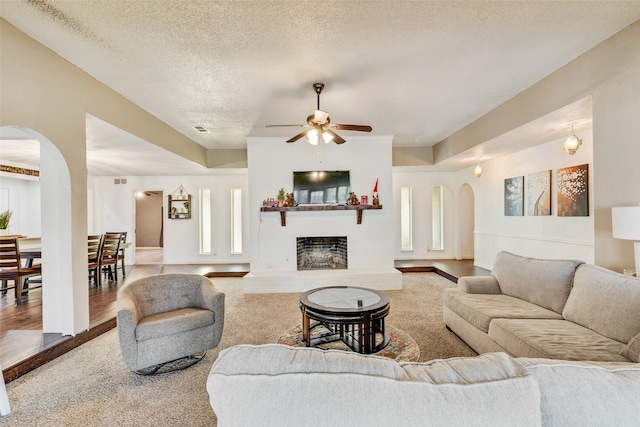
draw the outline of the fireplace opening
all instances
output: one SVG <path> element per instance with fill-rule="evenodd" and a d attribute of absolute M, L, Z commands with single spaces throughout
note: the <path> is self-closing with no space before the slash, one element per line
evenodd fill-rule
<path fill-rule="evenodd" d="M 297 250 L 297 270 L 345 269 L 347 269 L 347 236 L 335 236 L 331 237 L 300 237 L 296 238 Z"/>

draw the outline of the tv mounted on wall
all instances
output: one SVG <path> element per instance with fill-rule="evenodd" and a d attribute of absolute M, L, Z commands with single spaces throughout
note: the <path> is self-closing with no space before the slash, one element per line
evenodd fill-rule
<path fill-rule="evenodd" d="M 349 171 L 293 171 L 293 191 L 295 200 L 300 204 L 304 205 L 311 204 L 324 204 L 329 205 L 346 203 L 350 190 L 350 178 Z"/>

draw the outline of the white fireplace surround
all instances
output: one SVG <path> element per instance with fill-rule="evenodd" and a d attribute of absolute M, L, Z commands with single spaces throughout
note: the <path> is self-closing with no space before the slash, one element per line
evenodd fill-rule
<path fill-rule="evenodd" d="M 323 286 L 349 285 L 381 290 L 402 289 L 402 274 L 394 268 L 393 243 L 394 228 L 393 219 L 392 165 L 391 136 L 358 136 L 347 138 L 346 143 L 339 145 L 332 143 L 315 147 L 304 143 L 287 144 L 284 138 L 248 138 L 248 174 L 251 250 L 250 272 L 243 278 L 243 290 L 247 293 L 300 292 Z M 379 182 L 378 192 L 383 209 L 362 211 L 362 224 L 357 224 L 357 213 L 353 211 L 321 211 L 287 212 L 286 226 L 281 226 L 279 212 L 259 212 L 263 200 L 275 196 L 279 188 L 283 187 L 287 193 L 293 190 L 293 170 L 350 170 L 351 188 L 358 196 L 367 195 L 371 201 L 376 178 Z M 348 240 L 348 269 L 297 271 L 296 238 L 301 236 L 346 236 Z"/>

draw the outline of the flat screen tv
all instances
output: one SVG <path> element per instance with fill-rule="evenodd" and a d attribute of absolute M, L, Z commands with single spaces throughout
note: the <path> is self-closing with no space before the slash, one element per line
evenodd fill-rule
<path fill-rule="evenodd" d="M 349 171 L 293 171 L 293 190 L 295 201 L 302 205 L 316 204 L 320 205 L 345 204 L 350 191 L 350 178 Z"/>

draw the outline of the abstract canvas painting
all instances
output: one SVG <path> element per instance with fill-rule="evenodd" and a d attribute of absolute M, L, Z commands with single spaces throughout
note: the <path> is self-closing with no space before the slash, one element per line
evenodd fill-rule
<path fill-rule="evenodd" d="M 588 189 L 588 164 L 574 166 L 556 170 L 557 190 L 558 216 L 589 216 Z"/>
<path fill-rule="evenodd" d="M 504 179 L 504 216 L 523 216 L 524 212 L 524 200 L 523 196 L 524 186 L 524 176 L 521 176 Z"/>
<path fill-rule="evenodd" d="M 535 216 L 551 215 L 551 169 L 527 175 L 527 211 L 528 215 Z"/>

